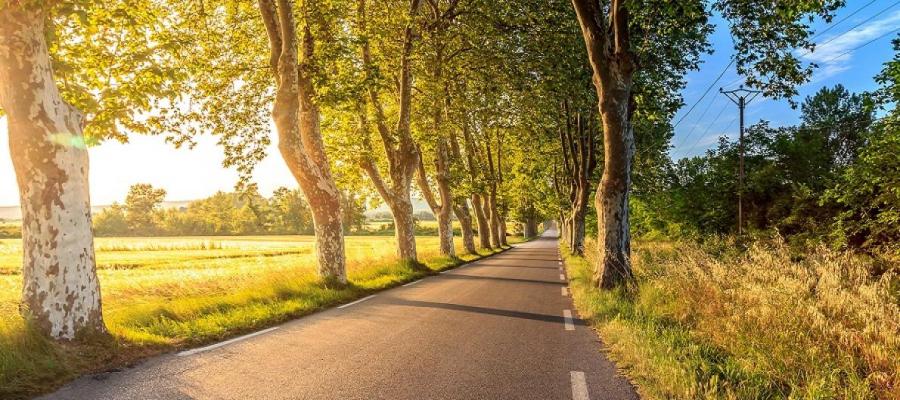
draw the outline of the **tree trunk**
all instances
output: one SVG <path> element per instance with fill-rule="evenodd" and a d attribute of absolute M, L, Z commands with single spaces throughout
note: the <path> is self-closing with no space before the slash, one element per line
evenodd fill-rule
<path fill-rule="evenodd" d="M 330 199 L 326 199 L 320 202 L 309 202 L 312 213 L 316 243 L 316 251 L 319 276 L 327 281 L 332 280 L 342 284 L 347 282 L 343 227 L 340 202 L 335 203 Z"/>
<path fill-rule="evenodd" d="M 460 223 L 463 242 L 464 247 L 467 253 L 472 254 L 477 254 L 477 250 L 475 245 L 473 232 L 472 219 L 468 204 L 465 199 L 461 199 L 457 206 L 454 207 L 454 212 Z"/>
<path fill-rule="evenodd" d="M 589 59 L 593 72 L 593 81 L 598 95 L 604 138 L 604 171 L 594 202 L 598 213 L 598 238 L 599 256 L 595 276 L 596 283 L 600 288 L 609 289 L 633 280 L 630 257 L 629 209 L 628 204 L 631 181 L 631 166 L 634 154 L 634 138 L 630 119 L 634 108 L 631 92 L 635 68 L 634 55 L 630 49 L 629 28 L 629 11 L 624 0 L 612 0 L 608 8 L 601 7 L 593 0 L 572 0 L 583 35 Z"/>
<path fill-rule="evenodd" d="M 423 159 L 419 157 L 417 179 L 424 198 L 438 221 L 438 232 L 441 255 L 455 257 L 451 216 L 452 208 L 452 196 L 450 192 L 449 161 L 445 142 L 440 140 L 436 149 L 435 163 L 437 172 L 437 179 L 440 196 L 440 204 L 435 198 L 427 179 L 427 175 Z"/>
<path fill-rule="evenodd" d="M 472 201 L 477 223 L 480 246 L 486 249 L 492 249 L 490 230 L 488 219 L 488 215 L 485 211 L 486 207 L 485 200 L 480 194 L 474 193 L 472 196 Z"/>
<path fill-rule="evenodd" d="M 452 222 L 453 197 L 451 191 L 451 177 L 448 143 L 444 137 L 439 142 L 437 147 L 436 168 L 436 179 L 438 186 L 440 197 L 440 207 L 437 214 L 439 226 L 440 244 L 440 250 L 442 255 L 456 257 L 455 251 Z"/>
<path fill-rule="evenodd" d="M 418 11 L 420 0 L 410 0 L 409 17 L 403 32 L 402 55 L 400 61 L 398 119 L 396 128 L 392 131 L 388 126 L 378 90 L 378 85 L 370 85 L 368 90 L 369 98 L 373 106 L 377 131 L 379 135 L 388 161 L 389 185 L 383 179 L 372 155 L 372 146 L 370 142 L 367 113 L 367 108 L 364 103 L 359 110 L 360 127 L 363 143 L 368 153 L 361 158 L 361 165 L 372 181 L 382 198 L 391 209 L 394 219 L 396 236 L 398 243 L 398 255 L 402 261 L 418 266 L 415 238 L 415 226 L 410 195 L 411 184 L 420 161 L 420 155 L 410 130 L 410 121 L 412 89 L 412 78 L 411 55 L 415 38 L 414 23 Z M 375 79 L 371 74 L 373 67 L 368 40 L 362 40 L 362 66 L 368 78 Z M 366 38 L 366 0 L 358 0 L 358 20 L 360 32 Z"/>
<path fill-rule="evenodd" d="M 0 106 L 8 116 L 9 146 L 19 189 L 22 215 L 23 283 L 21 311 L 24 316 L 33 320 L 42 332 L 56 339 L 73 339 L 80 332 L 105 332 L 101 309 L 101 297 L 95 262 L 88 178 L 88 155 L 82 131 L 82 114 L 63 101 L 53 78 L 52 67 L 45 38 L 45 13 L 38 10 L 24 10 L 14 3 L 5 6 L 0 13 Z"/>
<path fill-rule="evenodd" d="M 536 236 L 536 226 L 533 217 L 527 217 L 523 224 L 523 237 L 527 239 Z"/>
<path fill-rule="evenodd" d="M 632 129 L 628 120 L 627 110 L 628 96 L 618 92 L 619 96 L 606 96 L 601 106 L 604 127 L 605 147 L 604 174 L 598 188 L 595 203 L 598 214 L 599 267 L 595 278 L 600 288 L 612 288 L 633 279 L 630 260 L 629 197 L 631 182 L 630 171 L 634 153 L 634 141 Z"/>
<path fill-rule="evenodd" d="M 304 30 L 302 44 L 305 56 L 302 60 L 298 59 L 298 40 L 291 3 L 285 0 L 279 0 L 277 7 L 272 0 L 259 0 L 259 6 L 261 15 L 268 34 L 270 46 L 270 63 L 277 85 L 272 113 L 279 141 L 279 150 L 293 176 L 298 182 L 313 213 L 318 270 L 325 282 L 347 283 L 340 194 L 333 180 L 322 140 L 319 109 L 314 100 L 315 89 L 308 71 L 313 63 L 313 40 L 308 25 Z"/>
<path fill-rule="evenodd" d="M 398 249 L 398 257 L 404 262 L 417 263 L 417 252 L 415 238 L 415 223 L 413 215 L 413 209 L 411 201 L 407 196 L 387 202 L 392 212 L 395 229 L 395 237 L 397 241 Z"/>
<path fill-rule="evenodd" d="M 505 215 L 501 215 L 500 230 L 499 234 L 500 236 L 500 243 L 504 246 L 509 246 L 507 239 L 508 235 L 508 230 L 506 217 Z"/>
<path fill-rule="evenodd" d="M 494 248 L 502 248 L 503 244 L 500 237 L 501 228 L 501 220 L 497 206 L 496 193 L 491 193 L 488 198 L 487 208 L 489 213 L 489 219 L 491 243 Z"/>
<path fill-rule="evenodd" d="M 576 208 L 573 212 L 571 227 L 571 239 L 570 246 L 572 254 L 582 256 L 584 255 L 585 220 L 586 209 L 586 205 Z"/>

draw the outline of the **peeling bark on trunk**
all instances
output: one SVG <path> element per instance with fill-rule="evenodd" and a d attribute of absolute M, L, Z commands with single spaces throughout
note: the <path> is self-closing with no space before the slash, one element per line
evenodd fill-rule
<path fill-rule="evenodd" d="M 601 288 L 608 289 L 633 281 L 630 256 L 629 208 L 628 203 L 631 180 L 631 166 L 634 154 L 634 139 L 630 119 L 633 108 L 631 93 L 635 64 L 628 33 L 629 13 L 624 0 L 612 0 L 607 12 L 594 0 L 572 0 L 583 35 L 593 72 L 593 80 L 599 99 L 598 107 L 602 118 L 604 141 L 604 170 L 595 201 L 598 217 L 598 235 L 599 257 L 595 277 L 596 284 Z"/>
<path fill-rule="evenodd" d="M 489 219 L 491 243 L 493 247 L 500 248 L 504 245 L 501 239 L 501 234 L 502 228 L 500 215 L 497 206 L 496 193 L 491 193 L 488 198 L 488 203 Z"/>
<path fill-rule="evenodd" d="M 440 197 L 440 204 L 435 198 L 428 182 L 426 170 L 421 156 L 419 161 L 417 179 L 424 198 L 438 220 L 438 232 L 441 255 L 455 257 L 451 216 L 452 208 L 452 199 L 450 191 L 449 162 L 445 141 L 440 140 L 436 149 L 435 164 Z"/>
<path fill-rule="evenodd" d="M 267 30 L 270 46 L 270 62 L 277 84 L 276 96 L 272 112 L 279 140 L 279 149 L 290 171 L 299 184 L 312 211 L 316 241 L 316 250 L 319 274 L 325 281 L 343 284 L 347 282 L 340 194 L 332 177 L 322 141 L 319 106 L 314 102 L 315 92 L 310 74 L 313 64 L 313 40 L 308 24 L 304 30 L 302 41 L 303 57 L 299 60 L 298 51 L 299 41 L 293 17 L 293 6 L 291 0 L 275 0 L 259 0 L 260 13 Z"/>
<path fill-rule="evenodd" d="M 461 199 L 454 208 L 454 212 L 460 223 L 462 237 L 463 239 L 463 245 L 467 253 L 472 254 L 477 254 L 477 251 L 474 240 L 474 236 L 471 216 L 468 204 L 465 199 Z"/>
<path fill-rule="evenodd" d="M 387 158 L 390 185 L 384 180 L 374 160 L 368 120 L 368 105 L 364 100 L 358 110 L 362 140 L 367 152 L 359 162 L 392 212 L 395 224 L 395 231 L 398 244 L 398 256 L 403 261 L 418 266 L 415 238 L 415 229 L 412 204 L 410 195 L 411 185 L 419 163 L 420 154 L 410 132 L 411 96 L 412 79 L 411 56 L 415 37 L 414 26 L 419 7 L 420 0 L 410 0 L 409 16 L 410 20 L 404 29 L 402 53 L 400 61 L 399 82 L 399 108 L 397 126 L 393 131 L 388 126 L 377 85 L 370 85 L 368 92 L 368 99 L 374 110 L 375 124 Z M 366 22 L 366 0 L 358 0 L 358 23 L 360 31 L 365 37 L 367 33 Z M 368 40 L 363 40 L 361 49 L 363 66 L 367 73 L 372 72 L 372 63 Z"/>
<path fill-rule="evenodd" d="M 559 136 L 562 152 L 565 180 L 568 184 L 569 211 L 566 241 L 573 255 L 584 256 L 585 221 L 590 193 L 590 179 L 596 167 L 596 150 L 593 127 L 590 122 L 592 117 L 582 118 L 581 113 L 576 112 L 574 116 L 574 123 L 569 107 L 568 101 L 563 102 L 564 129 L 560 129 Z"/>
<path fill-rule="evenodd" d="M 475 213 L 478 229 L 479 242 L 481 247 L 487 249 L 492 249 L 490 230 L 488 219 L 489 214 L 485 212 L 486 208 L 486 202 L 482 195 L 475 193 L 472 196 L 472 202 Z"/>
<path fill-rule="evenodd" d="M 405 262 L 417 263 L 417 249 L 415 239 L 415 219 L 414 221 L 412 202 L 407 198 L 401 198 L 388 202 L 389 207 L 392 212 L 395 229 L 395 236 L 398 246 L 398 257 Z"/>
<path fill-rule="evenodd" d="M 45 13 L 39 10 L 24 10 L 16 3 L 7 5 L 0 12 L 0 105 L 8 116 L 10 152 L 18 183 L 22 215 L 23 281 L 21 312 L 24 317 L 32 319 L 42 332 L 56 339 L 74 339 L 78 333 L 105 332 L 101 309 L 100 287 L 96 273 L 88 179 L 88 155 L 82 132 L 82 115 L 78 110 L 64 102 L 54 81 L 51 62 L 45 38 Z"/>

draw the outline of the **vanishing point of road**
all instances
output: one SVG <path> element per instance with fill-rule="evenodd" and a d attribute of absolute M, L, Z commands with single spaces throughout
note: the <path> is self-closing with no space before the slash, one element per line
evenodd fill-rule
<path fill-rule="evenodd" d="M 596 333 L 577 318 L 568 290 L 557 247 L 556 231 L 548 231 L 544 236 L 497 255 L 350 303 L 249 335 L 201 348 L 151 358 L 129 369 L 81 377 L 45 399 L 301 399 L 637 399 L 634 389 L 605 356 Z"/>

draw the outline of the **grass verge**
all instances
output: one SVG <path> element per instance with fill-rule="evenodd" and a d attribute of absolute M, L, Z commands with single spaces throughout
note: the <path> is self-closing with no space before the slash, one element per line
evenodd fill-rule
<path fill-rule="evenodd" d="M 636 386 L 644 399 L 900 399 L 900 309 L 891 285 L 896 284 L 896 270 L 875 274 L 865 260 L 824 249 L 797 257 L 779 243 L 758 243 L 741 254 L 711 254 L 692 244 L 638 243 L 632 256 L 638 288 L 631 290 L 597 291 L 592 285 L 592 253 L 585 258 L 565 256 L 573 297 L 581 316 L 589 321 L 603 339 L 609 355 Z"/>
<path fill-rule="evenodd" d="M 71 343 L 59 343 L 49 340 L 10 310 L 0 313 L 0 399 L 19 399 L 47 392 L 80 375 L 132 364 L 142 358 L 165 352 L 196 346 L 257 330 L 353 300 L 494 254 L 500 251 L 481 250 L 478 254 L 465 254 L 458 248 L 459 257 L 443 257 L 428 249 L 420 252 L 421 265 L 413 266 L 390 257 L 353 259 L 348 262 L 348 286 L 332 288 L 313 274 L 311 265 L 299 265 L 294 268 L 255 269 L 253 280 L 238 279 L 239 268 L 234 270 L 234 284 L 220 282 L 230 276 L 222 275 L 200 283 L 209 285 L 207 289 L 194 287 L 189 293 L 171 289 L 171 282 L 161 282 L 141 288 L 140 296 L 130 296 L 126 290 L 116 291 L 112 301 L 105 301 L 104 314 L 110 336 L 87 338 Z M 200 274 L 204 269 L 198 268 L 187 273 Z"/>

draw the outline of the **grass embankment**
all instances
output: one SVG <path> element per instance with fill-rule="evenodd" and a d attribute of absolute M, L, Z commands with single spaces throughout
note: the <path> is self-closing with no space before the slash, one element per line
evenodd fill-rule
<path fill-rule="evenodd" d="M 17 310 L 21 288 L 21 245 L 19 240 L 0 240 L 0 399 L 15 398 L 49 390 L 81 373 L 125 364 L 149 355 L 218 340 L 271 325 L 341 303 L 491 254 L 467 255 L 454 259 L 439 256 L 437 239 L 432 237 L 417 238 L 420 259 L 427 269 L 417 269 L 397 261 L 392 237 L 346 237 L 349 286 L 341 289 L 327 288 L 316 275 L 313 237 L 294 236 L 268 237 L 151 238 L 100 238 L 96 240 L 98 271 L 103 298 L 105 320 L 111 336 L 76 345 L 57 344 L 44 338 L 19 317 Z M 458 245 L 457 254 L 464 253 Z"/>
<path fill-rule="evenodd" d="M 575 302 L 582 316 L 594 325 L 608 348 L 609 355 L 639 389 L 643 397 L 651 399 L 900 399 L 900 311 L 896 289 L 896 264 L 887 272 L 853 256 L 823 249 L 798 256 L 779 244 L 756 244 L 743 253 L 720 251 L 708 252 L 693 244 L 637 243 L 633 257 L 637 289 L 601 292 L 591 287 L 592 263 L 580 257 L 566 257 Z"/>

